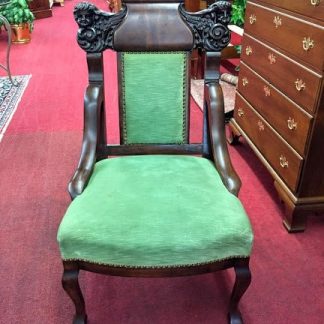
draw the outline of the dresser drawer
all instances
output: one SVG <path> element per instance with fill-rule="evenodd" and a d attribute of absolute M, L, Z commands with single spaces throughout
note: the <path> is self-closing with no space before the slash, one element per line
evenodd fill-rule
<path fill-rule="evenodd" d="M 255 73 L 243 63 L 241 63 L 239 77 L 238 90 L 243 96 L 276 130 L 299 154 L 304 155 L 306 147 L 309 130 L 311 125 L 312 117 L 297 106 L 289 99 L 281 93 L 274 87 Z"/>
<path fill-rule="evenodd" d="M 259 0 L 259 2 L 261 2 L 280 7 L 306 16 L 321 20 L 324 20 L 324 1 L 322 0 L 294 0 L 296 1 L 290 0 Z"/>
<path fill-rule="evenodd" d="M 235 119 L 238 124 L 255 145 L 277 173 L 285 182 L 292 191 L 296 191 L 303 160 L 269 125 L 238 93 L 236 99 L 234 115 Z"/>
<path fill-rule="evenodd" d="M 287 51 L 318 69 L 323 70 L 324 44 L 324 27 L 294 17 L 275 10 L 270 9 L 259 5 L 248 2 L 245 15 L 246 19 L 244 27 L 245 32 L 253 36 L 257 36 Z"/>
<path fill-rule="evenodd" d="M 309 112 L 314 113 L 317 105 L 318 94 L 321 88 L 322 76 L 308 69 L 261 42 L 246 34 L 245 34 L 243 39 L 242 46 L 241 59 L 250 66 L 263 77 L 269 81 L 281 91 Z"/>

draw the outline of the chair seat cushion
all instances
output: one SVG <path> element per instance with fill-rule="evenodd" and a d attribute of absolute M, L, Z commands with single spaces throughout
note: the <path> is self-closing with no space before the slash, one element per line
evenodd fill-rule
<path fill-rule="evenodd" d="M 81 260 L 101 264 L 131 267 L 158 267 L 181 266 L 207 263 L 234 257 L 249 257 L 253 236 L 249 220 L 240 201 L 225 188 L 212 162 L 201 157 L 164 155 L 147 155 L 113 158 L 104 160 L 97 163 L 88 185 L 82 194 L 74 199 L 61 222 L 58 233 L 58 239 L 63 260 Z"/>

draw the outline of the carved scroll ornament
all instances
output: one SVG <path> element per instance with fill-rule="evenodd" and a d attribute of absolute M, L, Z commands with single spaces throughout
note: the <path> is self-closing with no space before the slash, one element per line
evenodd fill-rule
<path fill-rule="evenodd" d="M 126 15 L 127 10 L 125 6 L 117 13 L 108 13 L 100 10 L 92 4 L 86 2 L 82 2 L 77 4 L 74 10 L 74 17 L 79 27 L 77 38 L 78 43 L 80 47 L 89 53 L 99 53 L 109 48 L 113 49 L 113 36 L 114 32 Z"/>
<path fill-rule="evenodd" d="M 185 11 L 183 3 L 179 7 L 179 12 L 183 18 L 191 28 L 194 34 L 194 47 L 204 49 L 207 51 L 219 51 L 226 47 L 230 40 L 230 32 L 227 26 L 230 21 L 231 4 L 227 1 L 217 1 L 206 9 L 195 13 L 189 13 Z"/>

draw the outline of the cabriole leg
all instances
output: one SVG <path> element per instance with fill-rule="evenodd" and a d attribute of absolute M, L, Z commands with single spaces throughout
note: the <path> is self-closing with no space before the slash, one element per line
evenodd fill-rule
<path fill-rule="evenodd" d="M 78 281 L 79 269 L 77 265 L 73 263 L 67 262 L 63 262 L 64 270 L 62 280 L 62 284 L 64 289 L 74 303 L 76 312 L 72 324 L 87 324 L 87 317 L 85 309 L 85 304 L 83 296 Z"/>
<path fill-rule="evenodd" d="M 251 274 L 249 268 L 249 260 L 245 260 L 240 262 L 234 267 L 236 276 L 236 278 L 234 286 L 231 297 L 229 311 L 229 324 L 242 324 L 243 322 L 238 306 L 241 298 L 246 291 L 250 284 L 251 280 Z"/>

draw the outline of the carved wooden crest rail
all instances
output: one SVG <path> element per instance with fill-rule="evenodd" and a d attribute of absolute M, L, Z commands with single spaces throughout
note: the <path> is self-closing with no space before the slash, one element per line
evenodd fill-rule
<path fill-rule="evenodd" d="M 201 48 L 207 51 L 219 51 L 228 45 L 230 38 L 230 33 L 227 26 L 230 20 L 231 3 L 225 1 L 218 1 L 213 4 L 207 9 L 194 13 L 187 13 L 182 3 L 179 7 L 179 11 L 183 18 L 188 24 L 194 32 L 194 48 Z"/>
<path fill-rule="evenodd" d="M 116 13 L 108 13 L 100 10 L 91 3 L 84 2 L 77 4 L 74 10 L 74 16 L 79 28 L 77 39 L 78 43 L 82 49 L 89 53 L 99 53 L 109 48 L 114 50 L 113 37 L 114 33 L 124 19 L 127 13 L 127 7 L 125 4 L 120 11 Z M 191 13 L 186 11 L 183 4 L 179 4 L 179 13 L 182 18 L 193 31 L 194 39 L 193 48 L 201 48 L 207 51 L 219 51 L 228 45 L 230 38 L 230 33 L 227 25 L 230 19 L 231 4 L 227 1 L 217 1 L 207 9 L 195 13 Z"/>

